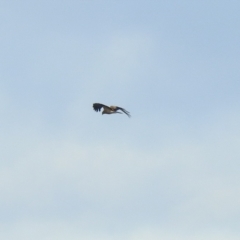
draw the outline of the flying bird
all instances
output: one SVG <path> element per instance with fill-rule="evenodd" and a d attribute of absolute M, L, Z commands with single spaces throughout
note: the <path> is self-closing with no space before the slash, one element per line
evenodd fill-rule
<path fill-rule="evenodd" d="M 123 108 L 116 106 L 107 106 L 100 103 L 94 103 L 93 106 L 93 108 L 96 112 L 101 111 L 102 107 L 103 109 L 102 114 L 112 114 L 116 113 L 123 114 L 121 113 L 123 112 L 124 113 L 129 117 L 131 116 L 130 113 Z M 119 110 L 123 111 L 121 112 L 119 112 L 117 111 Z"/>

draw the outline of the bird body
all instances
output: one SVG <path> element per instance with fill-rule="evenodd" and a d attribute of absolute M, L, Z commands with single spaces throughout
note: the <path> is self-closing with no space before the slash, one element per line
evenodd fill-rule
<path fill-rule="evenodd" d="M 95 103 L 94 102 L 93 107 L 96 112 L 101 111 L 102 107 L 103 109 L 102 114 L 112 114 L 117 113 L 121 114 L 123 113 L 122 112 L 124 113 L 129 117 L 130 117 L 130 113 L 123 108 L 116 106 L 107 106 L 100 103 Z M 121 112 L 119 112 L 117 111 L 119 110 L 123 111 Z"/>

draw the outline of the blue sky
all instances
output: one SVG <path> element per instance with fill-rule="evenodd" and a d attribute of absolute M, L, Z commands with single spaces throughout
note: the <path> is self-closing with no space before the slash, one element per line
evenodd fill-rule
<path fill-rule="evenodd" d="M 240 209 L 239 175 L 240 143 L 240 92 L 240 28 L 239 1 L 106 1 L 102 0 L 80 1 L 0 1 L 0 132 L 0 238 L 7 240 L 61 240 L 65 239 L 108 240 L 145 240 L 149 239 L 182 240 L 231 240 L 239 239 Z M 105 116 L 93 111 L 92 106 L 94 102 L 124 107 L 131 113 L 132 118 L 122 115 Z"/>

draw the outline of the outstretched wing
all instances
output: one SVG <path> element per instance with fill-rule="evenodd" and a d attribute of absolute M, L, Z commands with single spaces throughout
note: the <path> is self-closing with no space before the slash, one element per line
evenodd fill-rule
<path fill-rule="evenodd" d="M 109 108 L 113 108 L 115 111 L 120 110 L 125 113 L 128 117 L 131 117 L 130 113 L 126 110 L 123 108 L 116 106 L 112 106 Z"/>
<path fill-rule="evenodd" d="M 102 106 L 103 107 L 108 108 L 111 110 L 109 107 L 100 103 L 95 103 L 93 104 L 93 108 L 96 112 L 101 111 Z"/>

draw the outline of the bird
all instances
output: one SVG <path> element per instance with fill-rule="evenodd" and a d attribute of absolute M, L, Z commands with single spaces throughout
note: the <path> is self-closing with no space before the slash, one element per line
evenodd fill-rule
<path fill-rule="evenodd" d="M 121 114 L 123 113 L 122 112 L 124 113 L 129 117 L 131 117 L 130 113 L 123 108 L 116 106 L 107 106 L 103 104 L 99 103 L 94 103 L 93 105 L 93 109 L 97 112 L 102 110 L 100 109 L 103 108 L 102 114 L 112 114 L 117 113 Z M 119 110 L 123 111 L 121 112 L 119 112 L 117 111 Z"/>

